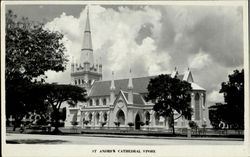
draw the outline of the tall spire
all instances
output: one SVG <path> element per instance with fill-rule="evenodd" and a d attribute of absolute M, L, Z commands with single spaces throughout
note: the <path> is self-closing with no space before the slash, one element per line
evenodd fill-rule
<path fill-rule="evenodd" d="M 134 89 L 133 88 L 132 75 L 132 70 L 130 68 L 129 75 L 128 88 L 130 90 Z"/>
<path fill-rule="evenodd" d="M 111 91 L 115 91 L 115 87 L 114 76 L 114 72 L 112 70 L 112 77 L 110 89 Z"/>
<path fill-rule="evenodd" d="M 89 8 L 87 8 L 87 15 L 85 28 L 84 32 L 84 36 L 81 50 L 81 62 L 83 63 L 87 62 L 91 64 L 89 65 L 93 65 L 93 59 L 94 61 L 93 54 L 92 42 L 91 33 L 89 17 Z"/>
<path fill-rule="evenodd" d="M 131 104 L 133 104 L 133 86 L 132 77 L 132 73 L 131 68 L 129 73 L 128 88 L 128 102 Z"/>

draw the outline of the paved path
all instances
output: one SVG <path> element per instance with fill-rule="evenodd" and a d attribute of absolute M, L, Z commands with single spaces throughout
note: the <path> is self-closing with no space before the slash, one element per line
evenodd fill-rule
<path fill-rule="evenodd" d="M 151 137 L 142 137 L 132 136 L 128 137 L 120 136 L 100 137 L 101 135 L 98 136 L 94 135 L 59 135 L 45 135 L 23 134 L 13 134 L 7 133 L 6 138 L 7 143 L 15 143 L 38 144 L 72 144 L 95 145 L 239 145 L 243 144 L 243 141 L 239 139 L 229 139 L 223 138 L 225 139 L 207 138 L 197 139 L 173 138 Z"/>

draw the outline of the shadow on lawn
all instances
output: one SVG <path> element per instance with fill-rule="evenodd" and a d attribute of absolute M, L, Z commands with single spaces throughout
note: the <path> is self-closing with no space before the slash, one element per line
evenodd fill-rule
<path fill-rule="evenodd" d="M 60 140 L 47 140 L 33 139 L 29 139 L 25 140 L 25 139 L 23 140 L 6 140 L 6 143 L 9 144 L 60 144 L 65 142 L 69 142 L 68 141 Z"/>

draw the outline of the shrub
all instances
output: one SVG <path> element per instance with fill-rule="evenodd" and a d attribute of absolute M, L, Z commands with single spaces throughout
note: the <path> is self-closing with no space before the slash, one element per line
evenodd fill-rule
<path fill-rule="evenodd" d="M 78 125 L 78 122 L 77 121 L 73 121 L 70 123 L 74 126 Z"/>
<path fill-rule="evenodd" d="M 118 128 L 120 126 L 120 122 L 114 122 L 114 123 Z"/>
<path fill-rule="evenodd" d="M 135 126 L 134 125 L 134 123 L 130 122 L 128 123 L 129 127 Z"/>
<path fill-rule="evenodd" d="M 85 120 L 83 123 L 86 125 L 88 125 L 89 121 Z"/>
<path fill-rule="evenodd" d="M 101 126 L 104 127 L 106 124 L 106 122 L 101 122 Z"/>
<path fill-rule="evenodd" d="M 198 127 L 197 123 L 193 121 L 189 121 L 189 127 L 192 129 L 197 129 Z"/>
<path fill-rule="evenodd" d="M 144 122 L 140 122 L 140 126 L 144 126 L 146 124 Z"/>

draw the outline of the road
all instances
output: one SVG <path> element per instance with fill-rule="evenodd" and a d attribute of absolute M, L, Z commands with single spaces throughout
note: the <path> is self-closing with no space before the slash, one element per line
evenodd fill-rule
<path fill-rule="evenodd" d="M 107 135 L 66 135 L 48 135 L 26 134 L 13 134 L 7 133 L 6 138 L 7 143 L 11 143 L 16 144 L 16 143 L 29 144 L 71 144 L 94 145 L 148 145 L 240 145 L 244 142 L 240 139 L 235 139 L 229 138 L 231 139 L 223 138 L 218 139 L 214 138 L 203 138 L 199 139 L 195 138 L 187 139 L 182 137 L 180 138 L 152 137 L 136 136 L 112 136 L 108 137 Z M 105 137 L 99 137 L 101 136 L 107 136 Z"/>

